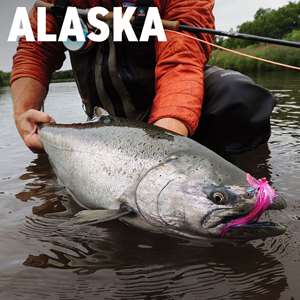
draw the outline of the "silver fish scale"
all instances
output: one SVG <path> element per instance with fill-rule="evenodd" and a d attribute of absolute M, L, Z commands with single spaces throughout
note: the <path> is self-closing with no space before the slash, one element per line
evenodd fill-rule
<path fill-rule="evenodd" d="M 185 150 L 182 144 L 177 141 L 180 137 L 168 135 L 169 139 L 158 139 L 148 134 L 146 130 L 139 128 L 106 126 L 86 129 L 80 128 L 72 128 L 54 127 L 46 127 L 41 130 L 41 137 L 46 151 L 50 156 L 51 161 L 59 178 L 69 190 L 75 199 L 82 205 L 87 208 L 106 208 L 111 209 L 119 207 L 119 202 L 117 201 L 128 188 L 135 184 L 141 174 L 145 171 L 156 165 L 175 150 Z"/>
<path fill-rule="evenodd" d="M 246 174 L 241 170 L 203 146 L 187 138 L 172 134 L 153 126 L 107 117 L 96 122 L 83 124 L 60 124 L 44 126 L 40 129 L 40 135 L 46 151 L 58 177 L 81 206 L 91 209 L 119 209 L 121 204 L 125 204 L 135 210 L 136 214 L 127 214 L 127 210 L 121 210 L 117 216 L 121 216 L 121 221 L 146 230 L 170 234 L 187 238 L 220 237 L 223 228 L 220 220 L 249 209 L 256 202 L 255 197 L 245 200 L 243 196 L 247 188 Z M 226 205 L 219 205 L 210 199 L 209 193 L 214 189 L 213 185 L 222 186 L 239 195 L 240 203 L 234 206 L 230 203 Z M 116 212 L 98 212 L 82 213 L 90 219 L 102 220 L 103 214 L 107 216 Z M 279 226 L 269 225 L 270 236 L 283 233 L 285 229 Z M 257 238 L 257 232 L 254 227 L 255 231 L 244 231 L 250 239 Z M 265 237 L 268 226 L 262 224 L 261 237 Z M 243 232 L 236 233 L 243 236 Z"/>

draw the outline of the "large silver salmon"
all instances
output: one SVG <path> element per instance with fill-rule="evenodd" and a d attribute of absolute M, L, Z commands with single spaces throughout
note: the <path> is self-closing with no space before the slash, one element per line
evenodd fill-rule
<path fill-rule="evenodd" d="M 80 206 L 86 209 L 75 216 L 74 223 L 95 223 L 118 219 L 124 222 L 150 231 L 197 239 L 205 237 L 220 238 L 224 227 L 228 222 L 249 214 L 256 202 L 256 194 L 246 180 L 246 173 L 195 141 L 146 124 L 133 122 L 108 116 L 104 116 L 95 121 L 81 124 L 57 124 L 43 125 L 39 131 L 42 142 L 57 176 Z M 225 234 L 224 238 L 249 240 L 278 235 L 285 232 L 285 226 L 271 222 L 260 222 L 254 221 L 231 229 Z M 273 209 L 281 209 L 285 207 L 284 200 L 275 200 Z"/>

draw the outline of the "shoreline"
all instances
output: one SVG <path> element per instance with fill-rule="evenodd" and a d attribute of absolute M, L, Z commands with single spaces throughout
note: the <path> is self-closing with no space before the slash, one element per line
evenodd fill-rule
<path fill-rule="evenodd" d="M 220 50 L 214 50 L 209 61 L 209 64 L 218 66 L 227 69 L 232 69 L 243 73 L 246 72 L 259 72 L 282 71 L 288 71 L 285 68 L 252 59 L 240 56 Z M 300 67 L 300 49 L 289 48 L 282 46 L 267 45 L 263 44 L 253 45 L 240 49 L 233 49 L 241 52 L 262 58 L 282 63 Z M 299 73 L 298 71 L 294 70 L 295 73 Z"/>

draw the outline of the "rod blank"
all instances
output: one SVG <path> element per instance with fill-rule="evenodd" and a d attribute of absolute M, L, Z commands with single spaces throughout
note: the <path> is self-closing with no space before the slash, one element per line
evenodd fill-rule
<path fill-rule="evenodd" d="M 253 41 L 266 43 L 279 45 L 297 48 L 300 48 L 300 43 L 298 42 L 284 40 L 271 38 L 267 37 L 253 35 L 241 33 L 237 33 L 237 32 L 232 33 L 206 28 L 201 28 L 184 25 L 179 25 L 179 29 L 194 33 L 205 33 L 215 35 L 228 37 L 233 38 Z"/>
<path fill-rule="evenodd" d="M 162 20 L 163 27 L 166 29 L 178 31 L 180 30 L 187 31 L 193 33 L 205 33 L 220 36 L 253 41 L 279 45 L 291 47 L 296 48 L 300 48 L 300 43 L 298 42 L 284 40 L 254 35 L 235 32 L 228 32 L 206 28 L 195 27 L 186 25 L 182 25 L 177 21 Z M 52 11 L 54 4 L 49 3 L 39 0 L 35 1 L 35 7 L 46 7 L 47 11 Z M 106 16 L 98 16 L 99 19 L 103 21 L 109 21 L 113 19 L 113 13 L 109 12 Z M 77 9 L 80 16 L 86 17 L 90 9 Z"/>

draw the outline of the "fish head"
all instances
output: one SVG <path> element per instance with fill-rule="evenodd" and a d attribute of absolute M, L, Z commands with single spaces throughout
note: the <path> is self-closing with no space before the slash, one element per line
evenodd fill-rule
<path fill-rule="evenodd" d="M 286 227 L 282 225 L 267 221 L 259 222 L 259 216 L 253 213 L 257 204 L 258 191 L 249 185 L 242 186 L 234 185 L 224 185 L 210 184 L 204 185 L 202 180 L 188 176 L 182 180 L 175 180 L 168 185 L 160 195 L 160 203 L 167 202 L 167 198 L 172 199 L 173 207 L 177 207 L 177 213 L 173 213 L 170 208 L 166 208 L 168 212 L 166 216 L 172 215 L 180 218 L 181 222 L 177 222 L 173 230 L 180 235 L 191 238 L 204 237 L 222 239 L 239 240 L 243 240 L 247 241 L 281 235 L 286 231 Z M 267 209 L 281 209 L 285 208 L 285 201 L 278 196 L 274 200 L 275 205 L 271 204 Z M 239 225 L 239 220 L 243 220 L 246 218 L 247 222 L 241 221 Z M 230 226 L 230 224 L 235 224 L 235 226 Z"/>

